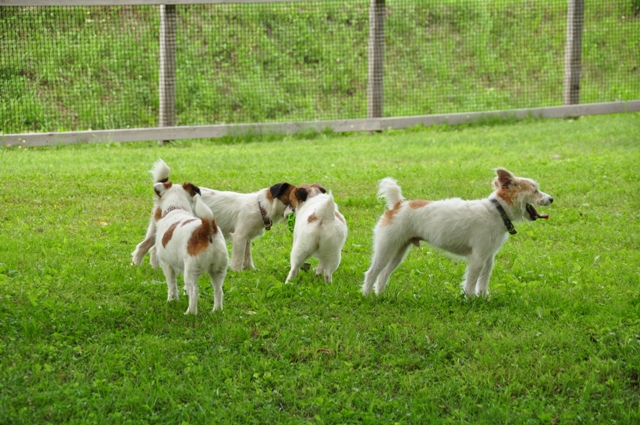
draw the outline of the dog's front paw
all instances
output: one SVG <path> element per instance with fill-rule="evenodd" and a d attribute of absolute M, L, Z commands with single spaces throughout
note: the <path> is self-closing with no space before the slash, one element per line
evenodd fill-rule
<path fill-rule="evenodd" d="M 175 301 L 179 300 L 179 295 L 177 293 L 173 294 L 170 293 L 167 300 L 168 302 Z"/>

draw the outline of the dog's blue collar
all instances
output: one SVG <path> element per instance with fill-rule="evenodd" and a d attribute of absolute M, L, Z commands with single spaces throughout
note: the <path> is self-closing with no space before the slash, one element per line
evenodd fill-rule
<path fill-rule="evenodd" d="M 501 217 L 508 232 L 508 233 L 513 235 L 517 233 L 517 232 L 503 207 L 500 204 L 495 198 L 491 198 L 490 201 L 491 202 L 495 205 Z"/>

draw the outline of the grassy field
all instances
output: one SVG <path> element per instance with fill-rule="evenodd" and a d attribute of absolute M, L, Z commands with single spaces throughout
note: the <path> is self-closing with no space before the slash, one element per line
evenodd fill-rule
<path fill-rule="evenodd" d="M 367 67 L 369 0 L 236 5 L 195 5 L 178 7 L 176 117 L 178 125 L 361 118 L 366 117 Z M 488 2 L 473 0 L 391 0 L 387 1 L 385 63 L 385 117 L 562 105 L 567 0 L 504 0 Z M 62 131 L 156 126 L 158 114 L 158 50 L 159 14 L 157 7 L 0 7 L 0 132 Z M 638 0 L 611 0 L 585 4 L 581 93 L 581 103 L 637 99 L 640 92 L 640 10 Z"/>
<path fill-rule="evenodd" d="M 0 222 L 0 424 L 67 423 L 510 423 L 514 424 L 637 423 L 640 419 L 640 245 L 639 114 L 452 128 L 446 127 L 339 136 L 325 134 L 264 140 L 182 141 L 160 148 L 152 143 L 66 146 L 58 148 L 0 148 L 1 211 Z M 186 298 L 169 304 L 162 271 L 130 265 L 130 254 L 144 235 L 153 196 L 148 170 L 159 156 L 171 166 L 173 181 L 231 190 L 253 191 L 284 180 L 292 183 L 319 182 L 333 191 L 350 227 L 341 265 L 331 286 L 305 272 L 293 284 L 285 285 L 292 234 L 281 224 L 253 244 L 257 271 L 229 272 L 226 279 L 224 311 L 212 314 L 213 294 L 207 279 L 201 278 L 200 316 L 184 316 Z M 517 230 L 497 256 L 488 299 L 464 299 L 460 286 L 465 265 L 425 246 L 412 249 L 382 296 L 365 298 L 358 292 L 371 255 L 372 227 L 385 208 L 375 196 L 378 181 L 387 175 L 398 179 L 407 198 L 484 197 L 491 192 L 492 168 L 500 165 L 537 181 L 556 201 L 543 211 L 551 220 L 516 224 Z"/>

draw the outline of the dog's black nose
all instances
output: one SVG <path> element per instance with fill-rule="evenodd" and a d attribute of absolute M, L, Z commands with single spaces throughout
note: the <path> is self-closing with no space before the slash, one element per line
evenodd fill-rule
<path fill-rule="evenodd" d="M 549 204 L 552 204 L 553 203 L 553 199 L 551 196 L 549 199 Z"/>

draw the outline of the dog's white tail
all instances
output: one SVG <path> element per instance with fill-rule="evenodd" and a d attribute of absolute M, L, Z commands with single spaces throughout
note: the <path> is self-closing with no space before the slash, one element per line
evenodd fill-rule
<path fill-rule="evenodd" d="M 387 209 L 391 209 L 399 202 L 404 200 L 402 194 L 401 189 L 394 179 L 387 177 L 380 181 L 379 185 L 378 198 L 385 198 L 387 203 Z"/>
<path fill-rule="evenodd" d="M 170 169 L 162 159 L 158 159 L 150 172 L 152 174 L 154 183 L 158 183 L 159 182 L 163 183 L 169 180 Z"/>
<path fill-rule="evenodd" d="M 211 210 L 207 204 L 203 200 L 202 202 L 201 196 L 197 195 L 195 197 L 195 212 L 197 216 L 201 219 L 206 220 L 213 220 L 214 218 L 213 214 Z"/>
<path fill-rule="evenodd" d="M 316 216 L 322 221 L 327 222 L 331 221 L 335 219 L 335 206 L 333 194 L 329 193 L 325 203 L 319 206 L 318 207 L 315 212 Z"/>
<path fill-rule="evenodd" d="M 202 200 L 200 195 L 195 195 L 195 212 L 198 218 L 202 219 L 202 224 L 200 228 L 204 233 L 209 235 L 217 233 L 218 229 L 216 221 L 212 212 L 209 206 Z"/>

